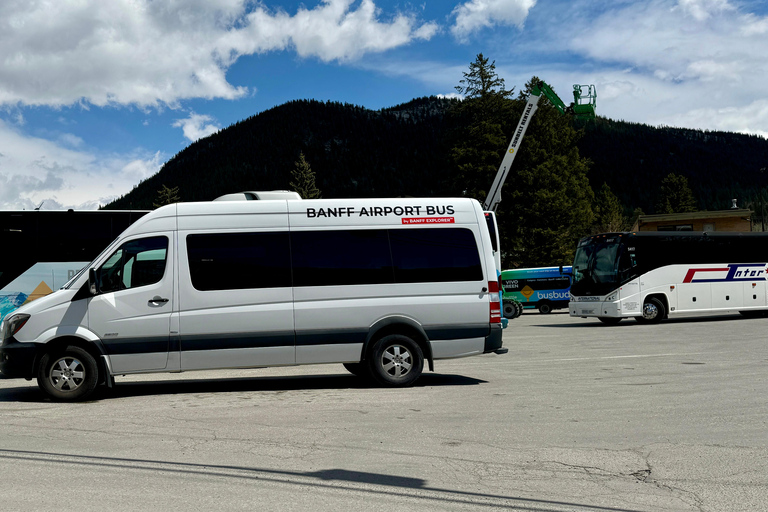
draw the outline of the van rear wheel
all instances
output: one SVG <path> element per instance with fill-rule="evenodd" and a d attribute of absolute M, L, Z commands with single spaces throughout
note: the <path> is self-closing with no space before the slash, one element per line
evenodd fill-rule
<path fill-rule="evenodd" d="M 398 334 L 392 334 L 379 339 L 372 347 L 368 361 L 370 373 L 379 384 L 392 387 L 403 387 L 412 385 L 422 373 L 424 361 L 422 350 L 415 341 L 406 336 Z"/>
<path fill-rule="evenodd" d="M 69 346 L 63 349 L 49 351 L 42 356 L 38 369 L 37 382 L 40 389 L 53 398 L 60 401 L 74 401 L 81 400 L 92 394 L 98 383 L 99 372 L 97 360 L 86 350 L 77 346 Z"/>

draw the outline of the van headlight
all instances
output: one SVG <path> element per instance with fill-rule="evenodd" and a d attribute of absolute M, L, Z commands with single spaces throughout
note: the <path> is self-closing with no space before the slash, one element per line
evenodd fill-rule
<path fill-rule="evenodd" d="M 23 327 L 30 317 L 28 314 L 17 314 L 10 317 L 11 318 L 6 318 L 2 323 L 2 338 L 3 342 L 12 337 Z"/>

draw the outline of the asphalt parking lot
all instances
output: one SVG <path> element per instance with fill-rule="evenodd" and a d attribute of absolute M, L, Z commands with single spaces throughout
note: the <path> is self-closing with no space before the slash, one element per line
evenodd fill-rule
<path fill-rule="evenodd" d="M 530 312 L 511 322 L 503 340 L 510 353 L 436 362 L 436 373 L 427 373 L 410 389 L 375 389 L 335 365 L 124 377 L 113 391 L 87 403 L 59 404 L 48 401 L 31 381 L 0 379 L 0 507 L 10 511 L 69 509 L 88 510 L 363 510 L 412 511 L 516 510 L 525 511 L 768 511 L 768 319 L 742 319 L 739 314 L 671 320 L 656 326 L 626 321 L 614 327 L 560 313 L 546 315 Z"/>

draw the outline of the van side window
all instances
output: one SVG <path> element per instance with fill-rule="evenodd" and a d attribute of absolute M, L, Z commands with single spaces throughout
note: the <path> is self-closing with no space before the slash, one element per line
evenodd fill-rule
<path fill-rule="evenodd" d="M 291 232 L 291 248 L 293 264 L 294 286 L 316 286 L 394 283 L 394 277 L 392 268 L 389 245 L 386 230 L 323 230 L 321 231 Z"/>
<path fill-rule="evenodd" d="M 105 293 L 157 283 L 161 280 L 165 272 L 168 237 L 160 236 L 129 241 L 120 246 L 98 270 L 97 275 L 100 291 Z"/>
<path fill-rule="evenodd" d="M 478 251 L 473 232 L 465 228 L 422 228 L 414 229 L 389 230 L 396 282 L 401 283 L 462 281 L 484 281 L 484 276 Z"/>
<path fill-rule="evenodd" d="M 473 232 L 465 228 L 409 228 L 398 229 L 331 230 L 211 234 L 189 234 L 186 239 L 191 281 L 194 288 L 201 291 L 287 287 L 327 286 L 458 281 L 484 281 L 484 276 Z"/>
<path fill-rule="evenodd" d="M 285 287 L 291 287 L 289 240 L 287 232 L 259 232 L 255 233 L 196 234 L 188 235 L 186 239 L 191 281 L 194 288 L 201 291 Z"/>

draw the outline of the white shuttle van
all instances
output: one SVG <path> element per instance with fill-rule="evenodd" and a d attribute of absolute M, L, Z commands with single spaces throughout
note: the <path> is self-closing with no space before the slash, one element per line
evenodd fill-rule
<path fill-rule="evenodd" d="M 0 371 L 5 377 L 36 378 L 41 389 L 56 400 L 80 400 L 90 395 L 99 384 L 113 385 L 115 375 L 340 362 L 352 373 L 369 376 L 382 385 L 408 386 L 421 375 L 425 361 L 434 371 L 434 360 L 503 352 L 498 280 L 489 231 L 479 202 L 467 198 L 377 199 L 229 201 L 173 204 L 157 209 L 134 223 L 82 272 L 56 292 L 19 308 L 1 324 Z"/>

